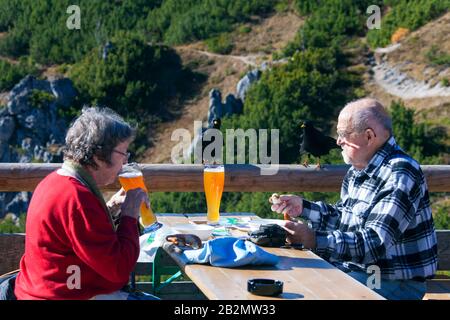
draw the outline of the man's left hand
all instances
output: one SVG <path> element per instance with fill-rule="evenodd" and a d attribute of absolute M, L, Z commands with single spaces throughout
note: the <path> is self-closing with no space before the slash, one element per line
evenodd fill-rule
<path fill-rule="evenodd" d="M 288 234 L 287 239 L 288 243 L 297 244 L 303 244 L 304 247 L 308 249 L 316 249 L 316 242 L 315 231 L 308 227 L 306 224 L 289 221 L 287 221 L 284 226 L 284 228 Z"/>

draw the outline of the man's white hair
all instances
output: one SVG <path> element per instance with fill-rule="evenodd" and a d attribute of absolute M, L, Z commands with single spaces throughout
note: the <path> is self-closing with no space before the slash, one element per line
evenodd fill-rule
<path fill-rule="evenodd" d="M 370 127 L 371 127 L 371 123 L 375 122 L 380 125 L 392 135 L 392 121 L 390 116 L 381 103 L 375 99 L 371 98 L 363 98 L 351 102 L 347 104 L 341 112 L 345 110 L 350 112 L 351 118 L 351 124 L 353 129 L 357 132 L 361 132 Z"/>

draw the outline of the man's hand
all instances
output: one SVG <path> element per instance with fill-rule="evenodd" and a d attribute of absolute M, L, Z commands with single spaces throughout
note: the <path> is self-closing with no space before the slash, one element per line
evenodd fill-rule
<path fill-rule="evenodd" d="M 304 247 L 308 249 L 316 249 L 316 241 L 315 232 L 305 224 L 289 221 L 287 221 L 284 226 L 284 228 L 288 234 L 287 238 L 287 242 L 293 244 L 303 244 Z"/>
<path fill-rule="evenodd" d="M 301 197 L 294 195 L 280 195 L 282 196 L 275 197 L 273 196 L 269 198 L 269 202 L 272 203 L 271 210 L 280 213 L 289 215 L 291 217 L 295 217 L 300 216 L 303 210 L 303 200 Z"/>
<path fill-rule="evenodd" d="M 150 208 L 150 202 L 147 194 L 144 190 L 140 188 L 135 189 L 129 190 L 126 193 L 125 198 L 121 206 L 122 216 L 129 216 L 138 219 L 140 214 L 140 208 L 142 201 Z"/>

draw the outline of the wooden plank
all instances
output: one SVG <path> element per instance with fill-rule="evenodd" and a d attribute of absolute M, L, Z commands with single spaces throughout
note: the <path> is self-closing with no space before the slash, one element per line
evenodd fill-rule
<path fill-rule="evenodd" d="M 160 290 L 157 295 L 159 297 L 162 299 L 179 300 L 207 300 L 206 296 L 202 293 L 194 283 L 189 281 L 176 281 L 165 287 Z M 153 286 L 151 282 L 136 282 L 136 288 L 145 292 L 153 292 Z"/>
<path fill-rule="evenodd" d="M 273 175 L 261 175 L 263 167 L 258 165 L 235 165 L 225 165 L 225 192 L 239 191 L 248 192 L 293 192 L 318 191 L 322 192 L 339 191 L 344 176 L 349 167 L 345 165 L 326 165 L 319 171 L 313 166 L 307 169 L 301 165 L 278 165 L 278 172 Z M 203 192 L 203 165 L 177 164 L 141 164 L 146 184 L 151 192 L 161 191 L 168 192 Z M 33 191 L 37 184 L 47 175 L 61 166 L 61 164 L 6 163 L 0 163 L 0 191 Z M 422 169 L 427 180 L 430 192 L 450 192 L 450 165 L 423 165 Z M 117 182 L 105 187 L 102 191 L 113 191 L 119 189 L 119 183 Z"/>
<path fill-rule="evenodd" d="M 0 275 L 14 270 L 19 269 L 19 262 L 25 251 L 25 234 L 0 234 L 0 250 L 1 254 L 0 265 Z"/>
<path fill-rule="evenodd" d="M 436 233 L 437 237 L 438 251 L 438 270 L 450 270 L 450 230 L 437 230 Z"/>
<path fill-rule="evenodd" d="M 327 299 L 383 299 L 382 297 L 341 271 L 310 251 L 306 250 L 285 249 L 279 248 L 263 248 L 280 257 L 280 262 L 275 266 L 247 266 L 239 268 L 222 268 L 199 264 L 187 265 L 175 253 L 171 252 L 168 245 L 163 245 L 165 249 L 185 273 L 209 299 L 226 300 L 245 299 Z M 266 297 L 253 295 L 247 291 L 247 281 L 253 278 L 266 278 L 284 281 L 284 293 L 278 297 Z M 171 223 L 169 218 L 166 223 Z"/>
<path fill-rule="evenodd" d="M 427 292 L 423 299 L 426 300 L 450 300 L 450 279 L 432 279 L 434 280 L 427 281 Z"/>
<path fill-rule="evenodd" d="M 136 276 L 143 275 L 151 275 L 152 273 L 153 266 L 153 262 L 137 262 L 133 271 L 134 272 Z"/>
<path fill-rule="evenodd" d="M 208 265 L 184 265 L 184 271 L 209 299 L 218 300 L 254 299 L 258 300 L 289 299 L 337 299 L 341 300 L 352 299 L 367 299 L 378 300 L 384 298 L 317 256 L 310 251 L 302 251 L 293 249 L 265 248 L 266 250 L 279 256 L 281 261 L 275 266 L 268 267 L 258 266 L 250 266 L 238 268 L 221 268 Z M 277 297 L 268 297 L 253 295 L 247 291 L 247 281 L 253 278 L 265 278 L 283 281 L 284 285 L 283 293 Z"/>

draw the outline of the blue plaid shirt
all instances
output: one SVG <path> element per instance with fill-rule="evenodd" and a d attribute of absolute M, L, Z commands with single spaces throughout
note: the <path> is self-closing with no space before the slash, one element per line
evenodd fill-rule
<path fill-rule="evenodd" d="M 425 278 L 433 276 L 437 267 L 437 242 L 426 182 L 419 164 L 400 149 L 392 136 L 373 157 L 364 170 L 357 170 L 352 166 L 345 176 L 341 191 L 341 199 L 334 205 L 304 200 L 302 216 L 311 221 L 313 229 L 316 230 L 316 253 L 331 262 L 349 263 L 360 267 L 364 270 L 371 265 L 377 265 L 380 269 L 382 278 L 393 280 L 400 279 Z"/>

